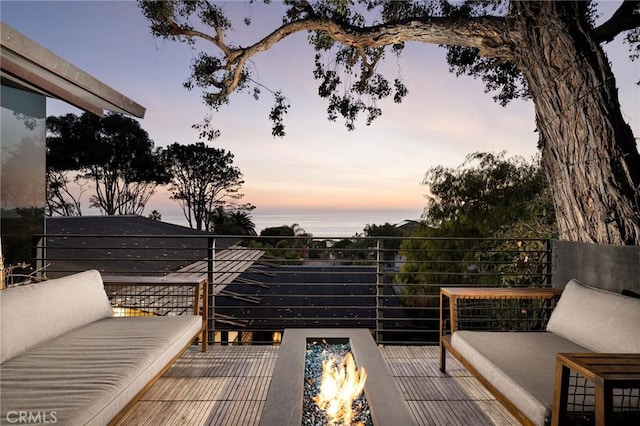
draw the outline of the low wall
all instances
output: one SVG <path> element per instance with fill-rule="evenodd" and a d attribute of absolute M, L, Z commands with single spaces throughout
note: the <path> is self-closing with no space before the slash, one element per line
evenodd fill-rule
<path fill-rule="evenodd" d="M 554 240 L 552 244 L 553 259 L 552 264 L 552 286 L 562 288 L 570 279 L 574 278 L 586 285 L 592 286 L 620 293 L 626 289 L 640 294 L 640 246 L 618 246 L 571 242 Z"/>

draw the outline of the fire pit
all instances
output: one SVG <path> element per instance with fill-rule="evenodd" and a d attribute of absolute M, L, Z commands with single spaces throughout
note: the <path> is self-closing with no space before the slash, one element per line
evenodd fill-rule
<path fill-rule="evenodd" d="M 370 410 L 363 392 L 367 376 L 366 371 L 363 366 L 357 367 L 347 338 L 338 341 L 322 339 L 322 341 L 313 340 L 306 345 L 302 426 L 349 425 L 354 424 L 358 426 L 372 426 Z"/>
<path fill-rule="evenodd" d="M 286 329 L 284 334 L 260 424 L 264 426 L 282 425 L 301 426 L 303 417 L 303 403 L 305 368 L 305 356 L 308 342 L 314 341 L 342 339 L 348 341 L 350 349 L 357 365 L 366 368 L 367 377 L 364 386 L 364 394 L 368 404 L 373 425 L 378 426 L 414 425 L 416 424 L 391 375 L 369 331 L 365 329 Z"/>

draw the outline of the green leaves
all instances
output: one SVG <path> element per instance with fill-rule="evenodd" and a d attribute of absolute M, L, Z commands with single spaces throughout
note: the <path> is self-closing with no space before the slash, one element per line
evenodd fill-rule
<path fill-rule="evenodd" d="M 321 22 L 338 25 L 347 31 L 357 30 L 368 25 L 363 11 L 378 9 L 384 22 L 404 19 L 416 14 L 424 19 L 427 9 L 422 4 L 405 1 L 360 1 L 359 5 L 350 0 L 330 0 L 312 3 L 289 0 L 283 2 L 285 9 L 282 26 L 260 40 L 245 47 L 237 47 L 227 40 L 228 30 L 232 28 L 232 23 L 222 7 L 207 1 L 170 0 L 164 1 L 139 0 L 139 6 L 150 23 L 151 33 L 158 37 L 194 45 L 197 38 L 212 43 L 214 53 L 200 52 L 191 63 L 191 77 L 182 85 L 189 90 L 201 88 L 204 102 L 215 111 L 221 106 L 229 103 L 230 95 L 234 92 L 251 88 L 253 97 L 258 99 L 259 87 L 267 88 L 264 84 L 253 80 L 251 71 L 247 67 L 249 59 L 257 53 L 268 50 L 271 46 L 294 32 L 303 31 L 304 27 L 293 29 L 283 27 L 289 24 L 297 24 L 304 20 L 309 32 L 308 43 L 320 53 L 316 56 L 314 76 L 319 82 L 318 94 L 329 100 L 328 115 L 330 121 L 342 117 L 350 130 L 354 129 L 360 113 L 366 114 L 366 123 L 370 124 L 383 113 L 376 101 L 391 97 L 397 103 L 401 102 L 408 91 L 398 76 L 393 82 L 375 71 L 387 48 L 399 54 L 405 44 L 399 42 L 388 47 L 357 46 L 337 43 L 335 35 L 323 30 L 313 29 Z M 289 107 L 284 93 L 266 88 L 274 94 L 274 103 L 269 113 L 269 119 L 273 122 L 272 133 L 273 137 L 282 137 L 286 134 L 284 118 Z M 210 117 L 195 126 L 202 136 L 212 140 L 219 136 L 219 131 L 211 126 L 212 122 Z M 322 54 L 326 54 L 331 64 L 328 68 L 321 63 Z M 244 25 L 250 25 L 253 19 L 245 16 Z"/>
<path fill-rule="evenodd" d="M 279 91 L 274 94 L 274 104 L 269 115 L 270 120 L 274 123 L 272 130 L 272 135 L 275 137 L 281 137 L 285 136 L 284 125 L 283 123 L 284 117 L 288 111 L 290 105 L 285 97 Z"/>
<path fill-rule="evenodd" d="M 521 72 L 517 70 L 516 66 L 510 62 L 502 62 L 494 58 L 488 58 L 480 56 L 478 49 L 458 46 L 448 46 L 446 56 L 450 71 L 455 73 L 457 76 L 466 75 L 481 79 L 485 84 L 485 92 L 497 92 L 493 97 L 494 101 L 498 102 L 501 106 L 506 106 L 511 100 L 530 97 L 527 84 L 525 79 Z"/>
<path fill-rule="evenodd" d="M 456 229 L 485 237 L 495 236 L 496 232 L 512 227 L 517 223 L 536 223 L 540 220 L 539 226 L 534 226 L 540 235 L 548 235 L 554 221 L 554 210 L 550 190 L 542 169 L 538 163 L 528 163 L 519 157 L 506 158 L 504 152 L 498 154 L 488 153 L 473 153 L 468 155 L 464 163 L 454 169 L 438 166 L 429 169 L 423 181 L 429 192 L 426 196 L 427 202 L 424 219 L 428 225 L 434 227 L 451 226 Z"/>
<path fill-rule="evenodd" d="M 547 181 L 537 161 L 530 163 L 518 157 L 507 158 L 504 152 L 498 154 L 477 152 L 468 155 L 465 161 L 455 169 L 437 165 L 428 171 L 423 182 L 428 187 L 427 204 L 423 217 L 424 223 L 412 236 L 427 238 L 402 241 L 401 253 L 407 260 L 395 280 L 404 285 L 405 302 L 411 304 L 417 303 L 416 295 L 437 294 L 439 287 L 447 284 L 486 285 L 540 285 L 546 267 L 543 240 L 555 236 L 555 214 Z"/>

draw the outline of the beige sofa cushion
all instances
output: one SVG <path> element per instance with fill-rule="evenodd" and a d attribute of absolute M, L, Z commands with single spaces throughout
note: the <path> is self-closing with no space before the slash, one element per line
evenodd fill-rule
<path fill-rule="evenodd" d="M 640 299 L 629 297 L 599 289 L 586 286 L 572 279 L 565 288 L 557 305 L 552 314 L 548 323 L 547 330 L 572 341 L 577 344 L 595 352 L 634 353 L 640 353 Z"/>
<path fill-rule="evenodd" d="M 34 348 L 0 365 L 0 421 L 11 417 L 10 412 L 20 410 L 47 415 L 50 420 L 55 415 L 57 425 L 105 425 L 116 415 L 171 361 L 192 341 L 202 327 L 202 316 L 184 315 L 186 316 L 109 318 L 94 322 Z"/>
<path fill-rule="evenodd" d="M 543 332 L 502 332 L 456 331 L 453 335 L 451 341 L 453 347 L 490 383 L 511 401 L 520 411 L 536 425 L 544 426 L 550 418 L 553 399 L 554 376 L 556 361 L 556 353 L 561 352 L 588 352 L 585 348 L 551 333 Z"/>
<path fill-rule="evenodd" d="M 0 291 L 0 364 L 20 354 L 41 343 L 48 341 L 94 321 L 113 316 L 113 311 L 105 291 L 102 279 L 98 271 L 92 270 L 64 277 Z"/>

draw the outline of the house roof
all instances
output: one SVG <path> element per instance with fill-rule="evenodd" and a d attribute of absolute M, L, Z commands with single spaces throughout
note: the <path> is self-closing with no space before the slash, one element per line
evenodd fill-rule
<path fill-rule="evenodd" d="M 254 266 L 253 271 L 265 268 L 262 274 L 249 272 L 243 273 L 241 279 L 227 286 L 226 290 L 244 297 L 216 297 L 216 314 L 233 320 L 230 328 L 239 329 L 235 325 L 242 324 L 249 329 L 275 330 L 290 327 L 362 327 L 375 328 L 376 294 L 376 281 L 375 268 L 362 266 L 282 266 L 275 270 L 266 267 Z M 386 320 L 386 327 L 399 328 L 403 327 L 409 318 L 391 287 L 386 284 L 385 289 L 384 306 L 394 311 L 394 319 L 390 318 Z M 261 286 L 252 285 L 251 282 L 260 282 Z"/>
<path fill-rule="evenodd" d="M 46 242 L 47 274 L 50 278 L 70 272 L 92 269 L 97 269 L 104 273 L 158 275 L 175 271 L 206 257 L 210 233 L 139 216 L 107 216 L 48 217 L 45 222 Z M 223 250 L 237 241 L 229 238 L 215 238 L 216 250 Z"/>
<path fill-rule="evenodd" d="M 0 23 L 1 30 L 0 51 L 0 66 L 2 83 L 62 100 L 83 110 L 102 116 L 106 110 L 122 113 L 141 118 L 145 116 L 145 108 L 67 61 L 4 23 Z"/>

